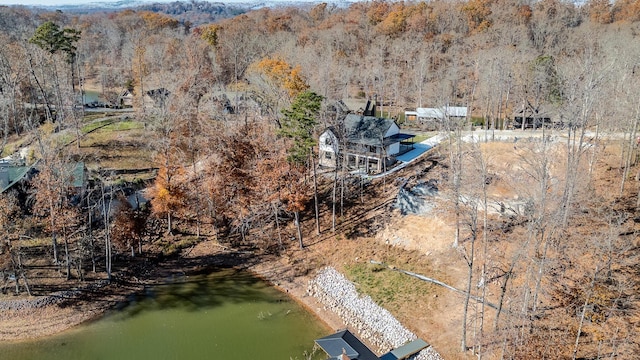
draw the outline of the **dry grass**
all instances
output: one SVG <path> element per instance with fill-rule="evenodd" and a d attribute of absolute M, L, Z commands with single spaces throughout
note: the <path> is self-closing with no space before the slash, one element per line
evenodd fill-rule
<path fill-rule="evenodd" d="M 117 169 L 136 169 L 149 168 L 153 166 L 152 159 L 152 152 L 147 141 L 149 137 L 148 135 L 139 123 L 130 122 L 111 124 L 85 135 L 81 141 L 80 152 L 81 158 L 85 159 L 88 168 Z"/>

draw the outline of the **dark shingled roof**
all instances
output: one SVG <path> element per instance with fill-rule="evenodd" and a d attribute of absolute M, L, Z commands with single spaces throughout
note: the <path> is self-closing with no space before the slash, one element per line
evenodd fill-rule
<path fill-rule="evenodd" d="M 371 350 L 354 335 L 349 330 L 345 329 L 334 334 L 315 340 L 316 344 L 322 348 L 327 353 L 331 359 L 335 359 L 342 355 L 344 350 L 349 358 L 353 360 L 379 360 L 379 357 L 374 354 Z"/>
<path fill-rule="evenodd" d="M 353 114 L 348 114 L 345 118 L 344 122 L 347 138 L 350 142 L 364 145 L 381 146 L 384 137 L 387 132 L 393 125 L 394 121 L 390 119 L 381 118 L 370 116 L 365 116 Z"/>

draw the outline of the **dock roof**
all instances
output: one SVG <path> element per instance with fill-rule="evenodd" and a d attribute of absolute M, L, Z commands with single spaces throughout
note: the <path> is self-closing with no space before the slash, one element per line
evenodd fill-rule
<path fill-rule="evenodd" d="M 363 343 L 353 334 L 347 329 L 345 329 L 328 336 L 315 340 L 316 344 L 321 347 L 330 358 L 331 359 L 340 359 L 344 352 L 351 360 L 379 360 L 379 357 L 376 355 Z"/>
<path fill-rule="evenodd" d="M 406 359 L 420 351 L 429 346 L 430 345 L 421 339 L 416 339 L 385 354 L 379 359 L 384 360 L 397 360 Z"/>

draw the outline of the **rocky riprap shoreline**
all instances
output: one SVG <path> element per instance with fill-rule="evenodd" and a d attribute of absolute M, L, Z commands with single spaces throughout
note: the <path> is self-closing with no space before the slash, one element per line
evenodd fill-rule
<path fill-rule="evenodd" d="M 88 291 L 94 290 L 109 284 L 108 280 L 103 280 L 89 285 L 81 289 L 60 291 L 50 295 L 37 297 L 14 300 L 0 300 L 0 311 L 17 310 L 24 310 L 38 308 L 42 308 L 48 306 L 55 305 L 64 301 L 75 298 Z"/>
<path fill-rule="evenodd" d="M 379 306 L 369 296 L 360 296 L 354 285 L 339 272 L 330 266 L 321 270 L 316 277 L 309 282 L 307 293 L 319 300 L 326 308 L 340 316 L 346 325 L 355 329 L 361 337 L 383 352 L 389 351 L 417 338 L 417 336 L 407 329 L 387 310 Z M 440 360 L 443 358 L 430 346 L 410 358 L 417 360 Z"/>

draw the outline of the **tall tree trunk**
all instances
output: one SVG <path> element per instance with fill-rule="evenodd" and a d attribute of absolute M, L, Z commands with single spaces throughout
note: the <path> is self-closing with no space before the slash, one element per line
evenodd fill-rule
<path fill-rule="evenodd" d="M 22 257 L 20 249 L 17 254 L 18 267 L 20 274 L 20 276 L 23 280 L 24 286 L 26 291 L 29 296 L 33 296 L 32 295 L 27 277 L 25 273 L 25 271 L 24 267 L 22 263 Z"/>
<path fill-rule="evenodd" d="M 37 77 L 33 66 L 33 59 L 29 55 L 29 60 L 30 70 L 33 77 L 39 90 L 45 104 L 46 113 L 47 119 L 53 121 L 53 113 L 50 104 L 43 87 Z M 37 102 L 36 104 L 36 108 L 37 106 Z"/>
<path fill-rule="evenodd" d="M 466 353 L 467 347 L 467 330 L 468 312 L 469 304 L 471 293 L 471 289 L 473 277 L 473 264 L 474 248 L 474 244 L 475 240 L 472 238 L 471 250 L 471 254 L 469 259 L 468 266 L 467 286 L 465 295 L 463 315 L 462 326 L 462 330 L 461 351 Z"/>
<path fill-rule="evenodd" d="M 623 169 L 623 173 L 621 179 L 620 190 L 619 195 L 622 196 L 624 189 L 626 180 L 628 176 L 629 170 L 632 164 L 632 160 L 634 152 L 634 148 L 636 145 L 636 136 L 638 128 L 638 123 L 640 118 L 640 114 L 638 110 L 636 110 L 635 118 L 633 122 L 632 128 L 629 137 L 629 141 L 622 145 L 627 148 L 625 155 L 625 159 Z"/>
<path fill-rule="evenodd" d="M 282 250 L 284 249 L 283 245 L 281 232 L 279 224 L 279 219 L 278 210 L 276 205 L 273 201 L 272 203 L 272 207 L 274 211 L 274 215 L 276 224 L 276 227 L 278 235 L 278 242 L 280 250 Z"/>
<path fill-rule="evenodd" d="M 294 220 L 297 231 L 297 235 L 298 235 L 300 249 L 304 249 L 301 227 L 299 216 L 299 211 L 295 211 L 294 214 L 295 220 Z"/>
<path fill-rule="evenodd" d="M 112 277 L 111 268 L 111 244 L 110 235 L 109 216 L 111 205 L 111 201 L 112 197 L 109 195 L 109 205 L 106 204 L 105 199 L 104 183 L 102 181 L 101 184 L 102 203 L 103 211 L 103 218 L 105 230 L 105 269 L 107 273 L 107 278 L 110 282 Z"/>
<path fill-rule="evenodd" d="M 70 280 L 71 276 L 71 264 L 70 260 L 69 247 L 68 240 L 66 235 L 65 233 L 63 237 L 64 243 L 65 256 L 66 274 L 66 280 Z"/>
<path fill-rule="evenodd" d="M 584 303 L 582 311 L 578 328 L 575 342 L 572 356 L 572 360 L 576 360 L 577 353 L 582 329 L 586 313 L 586 309 L 589 303 L 594 287 L 597 275 L 598 267 L 596 266 L 590 288 L 589 289 L 585 298 L 585 303 Z"/>
<path fill-rule="evenodd" d="M 315 163 L 313 147 L 311 153 L 310 151 L 311 164 L 313 173 L 314 191 L 314 202 L 315 212 L 316 232 L 319 236 L 321 232 L 320 228 L 319 215 L 318 192 L 317 177 L 317 173 Z"/>
<path fill-rule="evenodd" d="M 58 258 L 57 235 L 55 231 L 55 210 L 52 197 L 49 200 L 49 210 L 50 224 L 52 231 L 52 242 L 53 258 L 54 264 L 58 264 Z M 51 188 L 50 184 L 48 179 L 46 179 L 47 183 L 47 190 L 50 194 Z"/>
<path fill-rule="evenodd" d="M 462 328 L 461 351 L 466 353 L 467 347 L 467 333 L 468 311 L 472 285 L 475 250 L 475 243 L 477 236 L 477 205 L 473 205 L 470 216 L 471 216 L 470 222 L 471 234 L 471 247 L 469 257 L 466 259 L 468 267 L 467 286 L 465 296 L 463 315 Z"/>
<path fill-rule="evenodd" d="M 335 153 L 336 158 L 334 172 L 334 176 L 332 192 L 332 232 L 334 232 L 335 234 L 336 228 L 336 207 L 337 197 L 336 199 L 338 176 L 338 166 L 337 153 Z"/>

